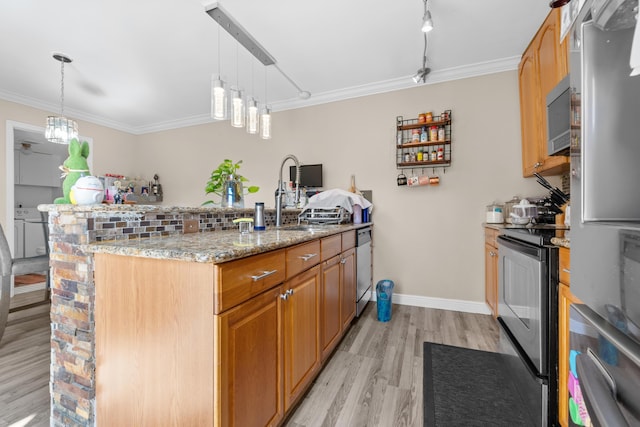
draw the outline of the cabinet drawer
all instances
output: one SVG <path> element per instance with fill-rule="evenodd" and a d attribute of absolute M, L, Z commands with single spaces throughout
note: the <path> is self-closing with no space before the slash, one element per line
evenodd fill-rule
<path fill-rule="evenodd" d="M 570 249 L 563 247 L 559 249 L 559 281 L 567 285 L 570 285 Z"/>
<path fill-rule="evenodd" d="M 349 231 L 342 233 L 342 251 L 345 251 L 356 246 L 356 230 L 351 230 L 353 231 Z"/>
<path fill-rule="evenodd" d="M 321 260 L 324 261 L 342 252 L 342 239 L 340 234 L 336 234 L 331 236 L 325 237 L 320 240 L 321 250 Z"/>
<path fill-rule="evenodd" d="M 492 228 L 485 227 L 485 243 L 486 243 L 494 247 L 497 247 L 497 240 L 496 242 L 497 236 L 501 233 L 497 230 Z"/>
<path fill-rule="evenodd" d="M 286 249 L 286 278 L 288 279 L 309 268 L 320 263 L 320 240 L 315 240 L 310 242 L 305 243 Z"/>
<path fill-rule="evenodd" d="M 266 290 L 283 282 L 285 278 L 285 250 L 279 250 L 253 256 L 235 261 L 215 265 L 215 282 L 214 311 L 217 315 L 233 307 Z"/>

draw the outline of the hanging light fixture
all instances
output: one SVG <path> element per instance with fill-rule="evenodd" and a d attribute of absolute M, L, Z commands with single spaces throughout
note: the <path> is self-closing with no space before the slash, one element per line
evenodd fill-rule
<path fill-rule="evenodd" d="M 242 98 L 242 92 L 239 87 L 239 65 L 238 56 L 239 44 L 236 44 L 236 88 L 231 90 L 231 126 L 236 127 L 244 127 L 245 123 L 245 111 L 244 102 Z"/>
<path fill-rule="evenodd" d="M 249 134 L 257 134 L 259 131 L 259 126 L 258 107 L 257 102 L 254 98 L 250 98 L 247 104 L 247 108 L 246 129 Z"/>
<path fill-rule="evenodd" d="M 430 11 L 427 10 L 427 0 L 424 0 L 424 8 L 423 23 L 421 28 L 422 32 L 426 33 L 432 31 L 433 29 L 433 23 Z"/>
<path fill-rule="evenodd" d="M 265 66 L 265 82 L 264 86 L 265 94 L 265 104 L 260 114 L 260 139 L 271 139 L 271 111 L 267 104 L 267 69 Z"/>
<path fill-rule="evenodd" d="M 217 54 L 218 74 L 212 76 L 211 93 L 211 117 L 216 120 L 223 120 L 227 119 L 227 95 L 224 83 L 221 77 L 220 67 L 221 69 L 220 60 L 220 30 L 218 26 Z"/>
<path fill-rule="evenodd" d="M 61 116 L 48 116 L 46 123 L 45 136 L 47 140 L 53 143 L 68 144 L 71 139 L 77 138 L 78 134 L 77 124 L 74 120 L 64 117 L 64 67 L 65 63 L 69 63 L 73 61 L 64 54 L 54 53 L 52 57 L 61 63 Z"/>

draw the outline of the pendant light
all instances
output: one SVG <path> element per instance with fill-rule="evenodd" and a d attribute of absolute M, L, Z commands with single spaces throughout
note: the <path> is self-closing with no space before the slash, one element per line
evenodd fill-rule
<path fill-rule="evenodd" d="M 247 101 L 246 116 L 246 129 L 247 133 L 252 134 L 257 134 L 259 131 L 259 114 L 257 101 L 252 97 Z M 254 75 L 254 61 L 251 61 L 251 92 L 255 94 Z"/>
<path fill-rule="evenodd" d="M 68 144 L 70 140 L 78 137 L 78 133 L 77 124 L 74 120 L 64 117 L 64 64 L 72 62 L 70 58 L 63 54 L 58 53 L 54 53 L 52 57 L 61 63 L 61 116 L 48 116 L 46 124 L 45 135 L 46 139 L 53 143 Z"/>
<path fill-rule="evenodd" d="M 232 108 L 231 117 L 231 126 L 236 127 L 244 127 L 245 123 L 245 111 L 244 102 L 242 98 L 242 92 L 239 87 L 239 64 L 238 57 L 239 43 L 236 43 L 236 88 L 231 90 L 231 110 Z"/>
<path fill-rule="evenodd" d="M 217 53 L 218 59 L 218 74 L 212 76 L 211 93 L 211 117 L 216 120 L 223 120 L 227 119 L 227 95 L 224 83 L 221 77 L 220 67 L 221 69 L 220 60 L 220 28 L 218 27 Z"/>
<path fill-rule="evenodd" d="M 271 139 L 271 111 L 267 104 L 267 69 L 265 66 L 265 82 L 264 86 L 265 94 L 265 104 L 260 114 L 260 139 Z"/>

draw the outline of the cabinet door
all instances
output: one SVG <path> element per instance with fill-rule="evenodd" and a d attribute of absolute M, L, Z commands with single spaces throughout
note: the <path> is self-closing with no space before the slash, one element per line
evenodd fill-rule
<path fill-rule="evenodd" d="M 24 185 L 58 187 L 60 186 L 59 172 L 58 167 L 60 163 L 58 157 L 53 155 L 34 152 L 27 155 L 21 152 L 17 152 L 19 159 L 20 166 L 18 184 Z"/>
<path fill-rule="evenodd" d="M 522 160 L 523 176 L 532 176 L 540 164 L 539 142 L 541 138 L 540 123 L 540 103 L 539 92 L 538 69 L 536 56 L 534 50 L 528 49 L 524 54 L 519 65 L 519 81 L 520 101 L 521 123 L 522 147 Z"/>
<path fill-rule="evenodd" d="M 558 322 L 559 332 L 558 377 L 558 419 L 561 426 L 565 427 L 569 426 L 569 397 L 568 386 L 569 364 L 569 312 L 570 304 L 578 304 L 582 302 L 570 293 L 570 287 L 566 284 L 560 282 L 559 289 L 559 313 Z"/>
<path fill-rule="evenodd" d="M 216 385 L 216 407 L 221 408 L 216 414 L 216 425 L 227 426 L 257 426 L 276 425 L 283 417 L 283 405 L 281 387 L 282 379 L 281 300 L 282 286 L 269 290 L 222 314 L 214 317 L 219 345 L 215 347 Z"/>
<path fill-rule="evenodd" d="M 321 327 L 320 334 L 322 354 L 322 359 L 325 360 L 338 342 L 341 335 L 341 310 L 340 303 L 341 295 L 340 276 L 341 266 L 341 257 L 338 255 L 326 261 L 322 265 L 321 296 L 321 302 L 320 307 L 321 313 Z"/>
<path fill-rule="evenodd" d="M 357 284 L 356 273 L 356 258 L 355 247 L 342 253 L 341 260 L 341 282 L 342 286 L 341 313 L 342 329 L 344 332 L 355 316 L 356 308 L 356 288 Z"/>
<path fill-rule="evenodd" d="M 485 243 L 485 294 L 486 302 L 490 309 L 494 317 L 498 317 L 498 250 L 493 246 Z"/>
<path fill-rule="evenodd" d="M 288 299 L 282 304 L 284 315 L 283 323 L 284 357 L 284 396 L 285 412 L 289 409 L 301 395 L 314 377 L 320 365 L 319 318 L 320 266 L 316 266 L 285 282 L 284 290 L 288 295 Z"/>
<path fill-rule="evenodd" d="M 540 28 L 523 56 L 518 69 L 519 77 L 522 142 L 522 154 L 523 176 L 532 176 L 534 172 L 544 173 L 548 175 L 561 173 L 568 169 L 569 159 L 565 156 L 547 156 L 546 96 L 567 73 L 568 42 L 567 38 L 561 45 L 559 38 L 560 30 L 560 10 L 552 10 Z"/>

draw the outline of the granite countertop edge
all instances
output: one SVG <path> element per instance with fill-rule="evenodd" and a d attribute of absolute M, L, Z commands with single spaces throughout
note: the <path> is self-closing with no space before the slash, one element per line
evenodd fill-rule
<path fill-rule="evenodd" d="M 149 258 L 178 260 L 207 263 L 222 263 L 292 246 L 309 241 L 373 225 L 372 223 L 357 224 L 327 225 L 315 227 L 313 231 L 270 228 L 264 231 L 255 232 L 241 235 L 238 231 L 223 231 L 201 232 L 162 237 L 155 237 L 126 240 L 116 240 L 90 243 L 82 247 L 89 252 Z"/>

